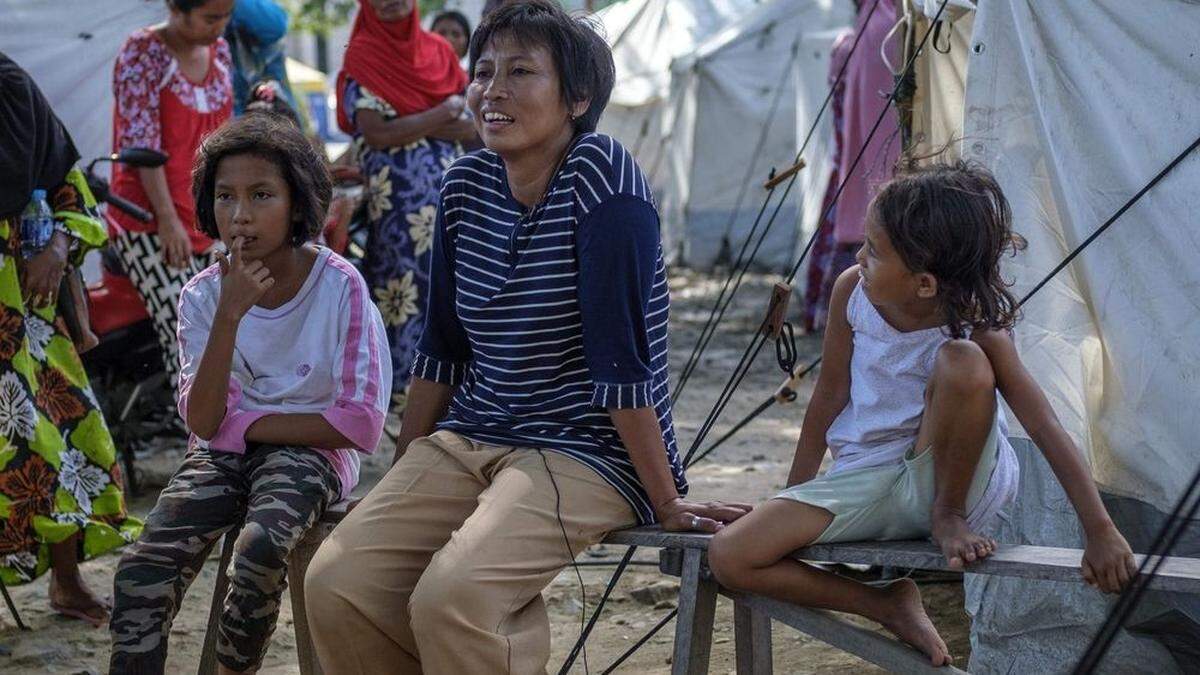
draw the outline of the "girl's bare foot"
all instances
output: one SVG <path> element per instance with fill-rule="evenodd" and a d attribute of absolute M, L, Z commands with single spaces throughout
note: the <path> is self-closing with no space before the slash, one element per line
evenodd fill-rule
<path fill-rule="evenodd" d="M 101 626 L 108 618 L 110 609 L 107 603 L 95 595 L 80 575 L 60 575 L 52 573 L 49 586 L 50 605 L 53 610 L 63 615 L 83 620 L 97 627 Z"/>
<path fill-rule="evenodd" d="M 970 529 L 962 516 L 955 513 L 939 513 L 935 511 L 931 519 L 931 536 L 941 549 L 950 568 L 960 570 L 967 564 L 983 559 L 998 549 L 994 539 L 976 534 Z"/>
<path fill-rule="evenodd" d="M 926 613 L 922 603 L 920 591 L 911 579 L 901 579 L 882 589 L 885 594 L 883 612 L 876 620 L 903 641 L 929 656 L 932 665 L 941 666 L 950 664 L 952 660 L 947 647 Z"/>

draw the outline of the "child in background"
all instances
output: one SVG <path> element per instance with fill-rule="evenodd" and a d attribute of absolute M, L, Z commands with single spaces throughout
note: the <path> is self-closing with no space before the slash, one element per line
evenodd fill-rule
<path fill-rule="evenodd" d="M 116 574 L 111 672 L 163 672 L 170 626 L 188 584 L 195 578 L 211 545 L 227 530 L 242 525 L 231 566 L 230 587 L 221 618 L 217 655 L 223 672 L 257 670 L 275 626 L 292 548 L 329 505 L 349 495 L 358 480 L 359 452 L 373 452 L 381 435 L 392 373 L 381 318 L 359 273 L 340 256 L 308 242 L 320 231 L 332 190 L 325 164 L 297 127 L 274 115 L 250 114 L 231 122 L 206 139 L 199 152 L 193 183 L 199 224 L 208 235 L 221 238 L 231 253 L 187 283 L 180 299 L 180 412 L 192 434 L 192 447 L 149 515 L 144 533 L 123 559 Z"/>
<path fill-rule="evenodd" d="M 715 535 L 708 555 L 713 574 L 726 587 L 778 597 L 802 605 L 851 612 L 872 619 L 927 654 L 935 667 L 951 662 L 947 648 L 924 611 L 917 586 L 907 578 L 882 588 L 869 586 L 787 558 L 789 553 L 811 543 L 934 538 L 951 567 L 959 569 L 996 551 L 996 541 L 978 534 L 1016 490 L 1017 464 L 997 398 L 997 389 L 1048 461 L 1080 517 L 1087 540 L 1081 570 L 1088 584 L 1116 593 L 1136 572 L 1130 548 L 1107 514 L 1083 457 L 1061 426 L 1045 395 L 1021 363 L 1010 332 L 1016 320 L 1016 304 L 999 273 L 1000 256 L 1021 241 L 1011 233 L 1011 212 L 998 184 L 985 170 L 962 163 L 916 170 L 885 185 L 868 210 L 865 241 L 854 265 L 835 281 L 825 338 L 822 370 L 806 414 L 786 490 Z M 815 477 L 828 446 L 835 462 L 823 477 Z"/>

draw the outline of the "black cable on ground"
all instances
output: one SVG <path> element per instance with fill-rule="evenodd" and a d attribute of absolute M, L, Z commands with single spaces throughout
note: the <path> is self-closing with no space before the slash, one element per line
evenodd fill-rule
<path fill-rule="evenodd" d="M 621 576 L 629 564 L 638 547 L 629 546 L 624 556 L 611 577 L 601 598 L 586 625 L 582 630 L 570 653 L 558 672 L 558 675 L 566 675 L 578 657 L 600 616 L 605 605 Z"/>
<path fill-rule="evenodd" d="M 603 671 L 601 675 L 608 675 L 613 672 L 648 641 L 669 622 L 676 617 L 678 613 L 678 609 L 674 609 L 661 619 L 661 620 Z"/>

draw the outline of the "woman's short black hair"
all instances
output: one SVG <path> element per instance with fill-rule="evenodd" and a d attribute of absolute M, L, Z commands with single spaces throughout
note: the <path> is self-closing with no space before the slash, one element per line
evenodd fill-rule
<path fill-rule="evenodd" d="M 615 68 L 610 48 L 587 18 L 572 18 L 557 3 L 550 0 L 513 0 L 501 6 L 485 18 L 472 37 L 469 50 L 470 76 L 474 78 L 476 64 L 485 46 L 497 36 L 508 37 L 523 45 L 544 47 L 551 55 L 557 70 L 564 102 L 569 107 L 587 100 L 590 105 L 585 113 L 573 120 L 575 134 L 594 131 L 609 99 L 615 81 Z"/>
<path fill-rule="evenodd" d="M 449 20 L 458 23 L 469 43 L 472 34 L 470 23 L 466 16 L 460 12 L 455 10 L 446 10 L 438 14 L 430 24 L 431 28 L 443 20 Z"/>
<path fill-rule="evenodd" d="M 222 159 L 238 155 L 253 155 L 274 163 L 288 184 L 294 214 L 290 242 L 294 246 L 299 246 L 312 239 L 321 231 L 332 195 L 332 181 L 325 162 L 298 128 L 281 116 L 272 114 L 249 114 L 235 119 L 227 123 L 205 139 L 197 152 L 192 174 L 192 189 L 196 207 L 197 226 L 203 233 L 215 239 L 219 237 L 214 211 L 214 189 L 217 170 Z"/>
<path fill-rule="evenodd" d="M 1017 302 L 1000 274 L 1001 255 L 1023 249 L 1025 240 L 1013 232 L 1011 208 L 1000 186 L 992 174 L 980 165 L 959 160 L 903 170 L 882 187 L 870 205 L 870 215 L 887 234 L 893 247 L 910 270 L 932 274 L 938 281 L 938 302 L 952 338 L 964 338 L 969 330 L 1010 330 L 1018 319 Z"/>

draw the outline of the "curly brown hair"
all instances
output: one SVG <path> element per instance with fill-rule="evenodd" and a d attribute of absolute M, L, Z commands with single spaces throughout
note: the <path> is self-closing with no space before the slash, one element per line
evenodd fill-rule
<path fill-rule="evenodd" d="M 249 154 L 260 157 L 275 164 L 288 185 L 293 209 L 300 216 L 292 221 L 290 244 L 299 246 L 312 239 L 321 231 L 332 195 L 332 181 L 324 159 L 320 157 L 309 141 L 297 127 L 282 117 L 274 114 L 249 114 L 228 122 L 204 140 L 197 152 L 192 173 L 192 191 L 195 202 L 197 227 L 214 240 L 219 237 L 214 211 L 214 187 L 217 170 L 221 160 L 229 156 Z"/>
<path fill-rule="evenodd" d="M 1011 208 L 994 176 L 983 167 L 962 160 L 905 170 L 882 187 L 870 206 L 876 221 L 887 233 L 892 244 L 909 270 L 931 274 L 937 279 L 939 304 L 951 337 L 964 338 L 969 330 L 1009 330 L 1019 317 L 1017 304 L 1000 272 L 1000 256 L 1024 248 L 1024 239 L 1013 233 Z"/>

